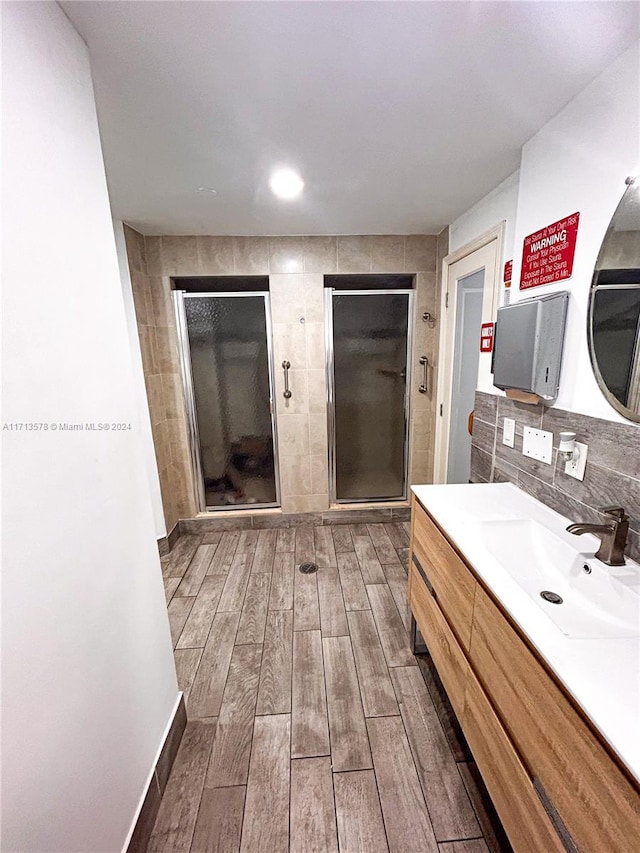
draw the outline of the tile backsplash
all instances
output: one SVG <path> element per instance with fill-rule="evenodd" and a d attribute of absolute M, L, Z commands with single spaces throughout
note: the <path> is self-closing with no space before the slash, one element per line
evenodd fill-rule
<path fill-rule="evenodd" d="M 618 423 L 560 409 L 522 404 L 508 398 L 476 391 L 472 445 L 471 482 L 512 482 L 536 498 L 574 521 L 601 522 L 604 517 L 599 510 L 604 506 L 622 505 L 631 518 L 626 554 L 640 562 L 640 425 Z M 564 470 L 564 462 L 558 455 L 559 433 L 563 430 L 575 431 L 577 441 L 589 446 L 584 481 L 579 481 L 568 476 Z M 543 463 L 522 455 L 523 430 L 526 425 L 553 432 L 553 464 Z M 502 444 L 503 421 L 505 417 L 515 419 L 515 447 Z"/>

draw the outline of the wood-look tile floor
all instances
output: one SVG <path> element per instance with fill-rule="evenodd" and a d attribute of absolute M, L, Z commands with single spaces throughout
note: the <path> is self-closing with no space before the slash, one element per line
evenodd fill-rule
<path fill-rule="evenodd" d="M 189 719 L 148 847 L 156 853 L 216 851 L 251 853 L 375 853 L 379 851 L 434 853 L 486 853 L 505 849 L 474 766 L 453 721 L 448 727 L 446 702 L 428 663 L 413 656 L 408 643 L 409 615 L 406 594 L 409 524 L 389 523 L 268 529 L 183 536 L 162 563 L 178 679 L 185 696 Z M 297 570 L 303 562 L 316 562 L 318 573 L 305 575 Z"/>

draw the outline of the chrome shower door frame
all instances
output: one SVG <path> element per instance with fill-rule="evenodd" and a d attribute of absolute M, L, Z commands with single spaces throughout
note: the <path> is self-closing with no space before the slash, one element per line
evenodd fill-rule
<path fill-rule="evenodd" d="M 413 338 L 415 289 L 381 289 L 341 290 L 325 287 L 324 299 L 325 317 L 325 339 L 327 394 L 328 470 L 329 468 L 329 505 L 391 502 L 395 501 L 402 502 L 407 500 L 409 473 L 412 374 L 413 356 Z M 336 421 L 335 400 L 335 374 L 333 312 L 333 299 L 335 295 L 343 296 L 408 295 L 407 316 L 406 379 L 405 390 L 403 457 L 403 491 L 401 496 L 349 499 L 337 499 Z"/>
<path fill-rule="evenodd" d="M 179 356 L 185 403 L 185 410 L 196 505 L 199 512 L 223 512 L 247 509 L 279 508 L 281 504 L 280 473 L 275 405 L 275 381 L 270 293 L 266 291 L 226 292 L 190 292 L 175 290 L 173 296 L 177 330 Z M 188 298 L 208 298 L 224 298 L 263 297 L 264 302 L 269 384 L 269 401 L 272 432 L 276 501 L 272 503 L 232 504 L 225 506 L 207 506 L 205 494 L 199 435 L 191 366 L 191 355 L 184 300 Z"/>

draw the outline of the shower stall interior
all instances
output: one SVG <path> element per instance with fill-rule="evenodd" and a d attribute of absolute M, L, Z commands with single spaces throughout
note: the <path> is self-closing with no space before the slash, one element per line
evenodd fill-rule
<path fill-rule="evenodd" d="M 341 289 L 325 286 L 326 345 L 327 357 L 330 496 L 331 503 L 341 503 L 407 500 L 411 348 L 411 336 L 414 295 L 411 276 L 394 277 L 394 289 L 378 289 L 389 277 L 369 276 L 364 284 L 378 283 L 377 289 Z"/>
<path fill-rule="evenodd" d="M 194 475 L 199 511 L 280 506 L 280 500 L 275 423 L 273 415 L 273 368 L 269 292 L 188 292 L 176 290 L 174 297 Z"/>

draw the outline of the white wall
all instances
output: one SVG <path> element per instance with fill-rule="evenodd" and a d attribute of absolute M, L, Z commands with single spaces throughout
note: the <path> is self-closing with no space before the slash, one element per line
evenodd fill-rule
<path fill-rule="evenodd" d="M 145 461 L 145 465 L 156 534 L 157 539 L 166 537 L 166 530 L 157 464 L 154 447 L 148 401 L 144 377 L 135 309 L 123 225 L 122 221 L 114 220 L 113 224 L 118 262 L 128 334 L 139 427 L 138 435 Z"/>
<path fill-rule="evenodd" d="M 586 329 L 589 291 L 595 262 L 610 219 L 625 189 L 625 178 L 640 171 L 640 50 L 637 44 L 624 54 L 575 98 L 524 146 L 521 162 L 515 245 L 513 300 L 566 289 L 571 293 L 567 322 L 562 373 L 557 407 L 615 421 L 625 421 L 607 402 L 596 384 L 589 360 Z M 517 293 L 524 236 L 577 211 L 581 212 L 572 278 L 566 281 Z"/>
<path fill-rule="evenodd" d="M 512 301 L 567 288 L 571 294 L 561 380 L 557 407 L 615 421 L 625 421 L 606 401 L 593 378 L 587 347 L 586 318 L 590 282 L 597 255 L 609 222 L 625 188 L 624 181 L 627 175 L 640 172 L 640 126 L 639 47 L 637 43 L 599 76 L 536 134 L 523 148 L 520 170 L 504 182 L 451 225 L 451 252 L 506 218 L 505 259 L 514 258 Z M 573 276 L 564 282 L 519 293 L 518 286 L 524 237 L 540 228 L 576 211 L 581 213 Z M 478 388 L 500 395 L 487 376 L 479 374 Z"/>
<path fill-rule="evenodd" d="M 518 200 L 519 182 L 519 171 L 516 171 L 450 225 L 450 235 L 449 252 L 452 253 L 505 220 L 504 252 L 503 263 L 513 257 L 516 214 Z"/>
<path fill-rule="evenodd" d="M 504 221 L 505 225 L 503 253 L 499 268 L 501 282 L 505 262 L 513 258 L 515 229 L 519 187 L 519 171 L 516 171 L 450 225 L 450 253 L 454 252 L 495 227 Z M 493 378 L 490 371 L 491 357 L 480 355 L 478 367 L 477 389 L 487 393 L 504 394 L 493 385 Z"/>
<path fill-rule="evenodd" d="M 3 594 L 2 849 L 19 853 L 117 851 L 123 847 L 178 694 L 144 462 L 136 432 L 138 425 L 127 329 L 86 47 L 55 3 L 3 3 L 3 259 L 4 379 L 3 422 L 131 422 L 132 432 L 3 431 Z"/>

